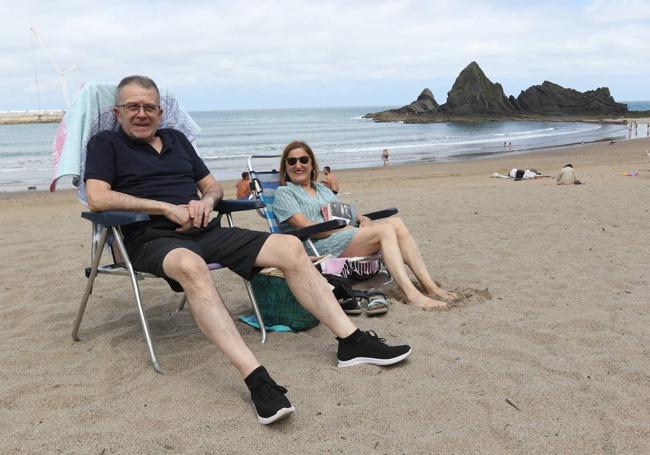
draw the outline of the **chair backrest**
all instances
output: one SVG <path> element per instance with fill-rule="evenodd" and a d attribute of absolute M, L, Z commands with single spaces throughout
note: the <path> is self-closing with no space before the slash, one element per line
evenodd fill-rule
<path fill-rule="evenodd" d="M 251 169 L 250 173 L 252 181 L 253 191 L 253 196 L 264 203 L 265 207 L 261 211 L 267 223 L 270 232 L 275 233 L 284 233 L 290 231 L 291 227 L 286 224 L 280 224 L 277 219 L 273 211 L 273 205 L 275 192 L 280 184 L 278 171 L 274 169 L 271 171 L 256 171 Z"/>
<path fill-rule="evenodd" d="M 52 152 L 54 172 L 49 191 L 55 191 L 58 180 L 65 176 L 70 176 L 74 185 L 78 188 L 79 199 L 85 203 L 85 194 L 83 186 L 83 179 L 88 140 L 94 135 L 104 130 L 117 131 L 119 125 L 113 111 L 117 90 L 117 84 L 92 82 L 85 85 L 76 96 L 70 108 L 65 115 L 57 130 L 52 148 Z M 182 107 L 172 92 L 164 87 L 159 87 L 163 112 L 160 128 L 174 128 L 184 133 L 196 148 L 195 140 L 200 132 L 200 128 Z"/>

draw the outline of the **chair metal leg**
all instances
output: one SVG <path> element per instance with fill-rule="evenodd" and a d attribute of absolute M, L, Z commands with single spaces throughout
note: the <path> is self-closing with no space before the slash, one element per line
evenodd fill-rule
<path fill-rule="evenodd" d="M 249 281 L 244 280 L 245 286 L 255 315 L 259 323 L 262 336 L 261 343 L 265 343 L 267 336 L 267 332 L 253 292 L 252 287 Z M 227 222 L 229 227 L 234 227 L 233 217 L 231 213 L 227 213 L 226 216 Z"/>
<path fill-rule="evenodd" d="M 183 297 L 181 301 L 178 306 L 176 311 L 179 312 L 183 311 L 184 308 L 187 301 L 187 299 L 186 294 L 183 294 Z"/>
<path fill-rule="evenodd" d="M 257 304 L 250 282 L 244 279 L 245 286 L 255 315 L 259 323 L 262 336 L 261 343 L 265 343 L 267 337 L 267 333 L 264 322 Z"/>
<path fill-rule="evenodd" d="M 125 248 L 117 227 L 111 227 L 114 237 L 114 242 L 117 243 L 118 248 L 124 259 L 125 266 L 128 270 L 137 307 L 149 352 L 153 368 L 157 373 L 166 374 L 166 372 L 160 365 L 156 356 L 153 345 L 140 297 L 139 287 L 137 281 L 136 275 Z"/>
<path fill-rule="evenodd" d="M 79 329 L 85 310 L 89 297 L 92 292 L 93 284 L 98 272 L 99 264 L 108 233 L 108 228 L 104 227 L 102 230 L 98 243 L 92 246 L 92 265 L 89 277 L 88 278 L 86 288 L 83 296 L 81 302 L 74 325 L 72 333 L 72 337 L 74 341 L 82 341 L 83 337 L 79 337 Z M 93 224 L 93 233 L 95 227 Z"/>

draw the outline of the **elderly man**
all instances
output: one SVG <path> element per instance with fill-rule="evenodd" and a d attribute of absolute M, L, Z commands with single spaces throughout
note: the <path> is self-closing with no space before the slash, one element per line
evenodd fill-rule
<path fill-rule="evenodd" d="M 183 134 L 173 129 L 159 129 L 162 113 L 158 88 L 150 78 L 142 76 L 128 76 L 119 83 L 114 111 L 120 126 L 119 132 L 104 131 L 93 137 L 88 144 L 85 178 L 89 208 L 94 211 L 119 210 L 146 212 L 151 216 L 149 221 L 125 226 L 123 230 L 127 249 L 136 270 L 153 273 L 166 279 L 172 288 L 185 291 L 193 317 L 201 330 L 229 359 L 239 371 L 249 389 L 259 422 L 269 424 L 293 413 L 294 409 L 285 395 L 286 389 L 276 384 L 244 342 L 213 283 L 207 266 L 207 262 L 219 262 L 246 279 L 252 278 L 262 267 L 276 267 L 284 273 L 289 287 L 299 302 L 334 333 L 338 341 L 338 366 L 365 364 L 388 365 L 400 362 L 411 354 L 409 345 L 389 346 L 372 331 L 362 333 L 345 315 L 326 282 L 312 265 L 299 240 L 293 237 L 234 228 L 223 228 L 209 219 L 214 207 L 222 197 L 223 190 Z"/>

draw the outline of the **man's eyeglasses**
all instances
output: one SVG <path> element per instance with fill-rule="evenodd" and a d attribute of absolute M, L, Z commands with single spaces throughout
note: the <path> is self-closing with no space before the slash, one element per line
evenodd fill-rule
<path fill-rule="evenodd" d="M 135 114 L 139 113 L 140 109 L 143 109 L 146 114 L 152 114 L 159 111 L 160 107 L 159 105 L 153 104 L 126 103 L 126 104 L 117 105 L 117 107 L 123 108 L 126 111 L 130 113 Z"/>
<path fill-rule="evenodd" d="M 286 158 L 286 160 L 287 164 L 291 166 L 296 165 L 296 164 L 299 160 L 301 164 L 307 164 L 311 161 L 309 156 L 303 156 L 296 158 L 297 157 L 292 157 Z"/>

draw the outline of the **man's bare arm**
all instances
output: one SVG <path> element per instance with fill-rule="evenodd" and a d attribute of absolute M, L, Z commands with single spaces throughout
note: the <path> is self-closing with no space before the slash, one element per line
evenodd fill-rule
<path fill-rule="evenodd" d="M 339 191 L 339 187 L 338 180 L 335 176 L 331 175 L 329 181 L 329 186 L 332 191 L 336 193 L 340 192 Z"/>
<path fill-rule="evenodd" d="M 152 215 L 162 215 L 179 225 L 183 226 L 188 223 L 189 217 L 187 207 L 170 204 L 165 202 L 136 197 L 127 194 L 112 190 L 111 185 L 101 180 L 93 179 L 86 180 L 86 194 L 90 210 L 96 212 L 111 210 L 136 211 L 143 212 Z"/>
<path fill-rule="evenodd" d="M 209 174 L 197 183 L 199 190 L 201 194 L 201 200 L 212 200 L 213 207 L 223 198 L 223 188 L 221 184 L 211 175 L 213 174 Z"/>

